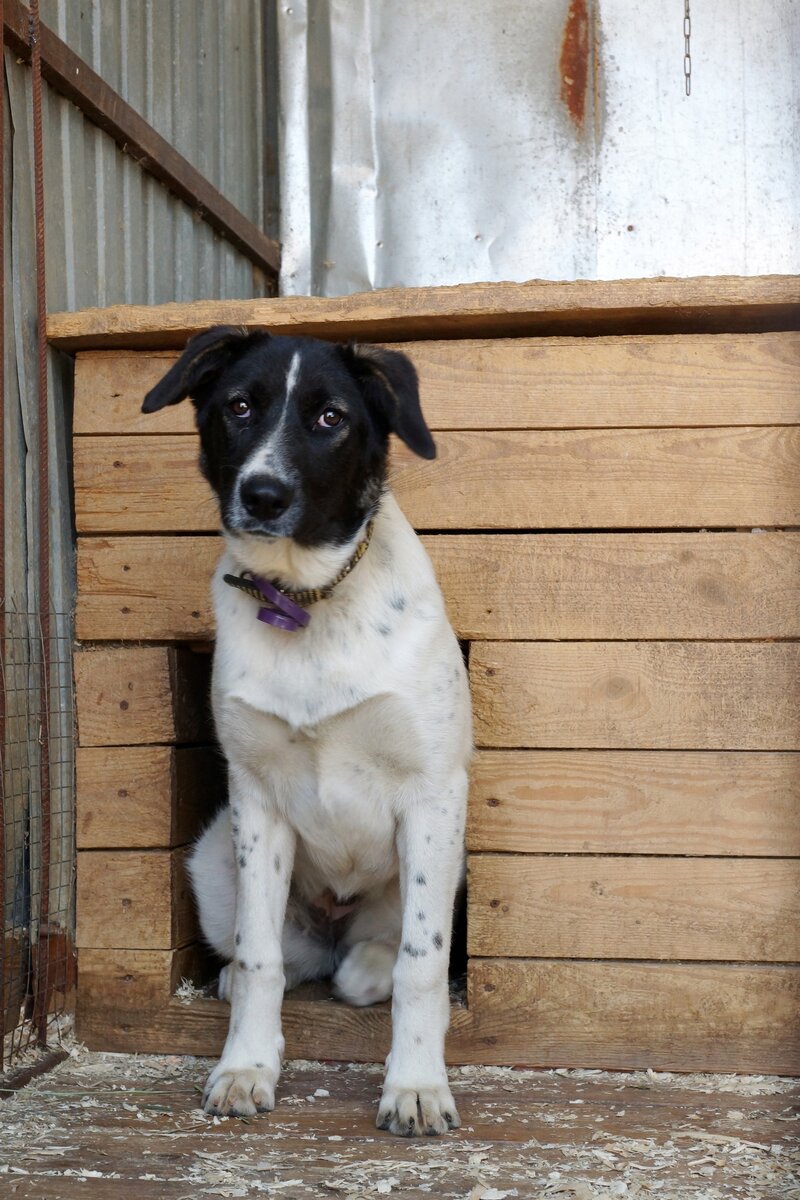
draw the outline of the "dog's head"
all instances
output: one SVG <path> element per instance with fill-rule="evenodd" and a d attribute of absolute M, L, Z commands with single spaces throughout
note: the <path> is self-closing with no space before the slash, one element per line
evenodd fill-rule
<path fill-rule="evenodd" d="M 384 486 L 389 433 L 397 434 L 414 452 L 426 458 L 435 457 L 435 445 L 421 413 L 415 368 L 403 354 L 363 344 L 343 346 L 307 338 L 273 336 L 266 332 L 219 326 L 193 337 L 178 361 L 144 399 L 143 412 L 152 412 L 190 397 L 194 403 L 201 440 L 201 468 L 218 496 L 223 525 L 230 534 L 270 538 L 290 538 L 304 547 L 347 543 L 374 512 Z"/>

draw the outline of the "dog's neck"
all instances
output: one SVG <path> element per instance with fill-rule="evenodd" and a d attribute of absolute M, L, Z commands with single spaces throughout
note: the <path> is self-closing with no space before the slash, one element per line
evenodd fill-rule
<path fill-rule="evenodd" d="M 278 583 L 282 587 L 294 591 L 328 586 L 352 559 L 366 533 L 369 517 L 366 518 L 352 539 L 340 545 L 324 545 L 316 547 L 305 547 L 288 538 L 267 539 L 245 534 L 237 535 L 224 531 L 224 537 L 228 551 L 239 569 Z"/>

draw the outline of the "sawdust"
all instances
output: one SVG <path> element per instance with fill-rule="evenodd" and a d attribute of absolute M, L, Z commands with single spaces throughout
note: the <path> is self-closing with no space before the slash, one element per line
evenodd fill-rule
<path fill-rule="evenodd" d="M 551 1200 L 800 1200 L 797 1113 L 788 1102 L 799 1092 L 796 1081 L 762 1076 L 682 1076 L 655 1072 L 535 1071 L 477 1067 L 453 1068 L 450 1080 L 466 1121 L 462 1130 L 445 1138 L 406 1143 L 375 1131 L 371 1123 L 382 1071 L 379 1066 L 287 1062 L 278 1107 L 271 1116 L 246 1122 L 207 1115 L 192 1102 L 211 1062 L 189 1057 L 94 1054 L 65 1037 L 70 1059 L 2 1104 L 0 1127 L 0 1172 L 25 1197 L 25 1178 L 54 1180 L 52 1196 L 58 1196 L 57 1178 L 118 1181 L 119 1194 L 165 1198 L 274 1196 L 300 1200 L 327 1195 L 335 1200 L 362 1200 L 377 1196 L 431 1196 L 475 1200 L 510 1200 L 513 1196 Z"/>

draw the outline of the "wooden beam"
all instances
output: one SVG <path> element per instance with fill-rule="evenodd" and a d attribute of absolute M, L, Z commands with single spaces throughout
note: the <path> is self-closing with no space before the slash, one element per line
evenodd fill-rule
<path fill-rule="evenodd" d="M 422 537 L 444 592 L 450 619 L 460 637 L 468 640 L 659 639 L 800 637 L 800 533 L 771 531 L 763 533 L 495 534 L 435 534 Z M 82 537 L 78 540 L 77 636 L 82 640 L 203 641 L 214 636 L 209 583 L 224 545 L 218 536 L 144 536 Z"/>
<path fill-rule="evenodd" d="M 469 1013 L 475 1023 L 469 1035 L 469 1061 L 551 1067 L 800 1074 L 800 969 L 793 966 L 714 964 L 536 961 L 491 959 L 471 961 L 468 976 Z"/>
<path fill-rule="evenodd" d="M 191 335 L 219 322 L 341 340 L 352 338 L 394 341 L 409 339 L 669 333 L 726 333 L 800 329 L 800 278 L 779 276 L 560 282 L 490 283 L 428 288 L 394 288 L 336 298 L 289 297 L 242 301 L 201 301 L 150 306 L 122 306 L 54 314 L 47 319 L 50 343 L 65 351 L 106 348 L 182 348 Z"/>
<path fill-rule="evenodd" d="M 800 333 L 786 332 L 730 335 L 676 335 L 667 337 L 523 338 L 433 340 L 393 344 L 412 359 L 417 369 L 425 417 L 431 430 L 499 429 L 800 424 Z M 192 404 L 172 405 L 155 416 L 141 413 L 142 398 L 165 374 L 178 355 L 169 351 L 85 351 L 76 356 L 73 433 L 78 434 L 195 433 L 195 416 Z"/>
<path fill-rule="evenodd" d="M 446 1046 L 447 1061 L 452 1064 L 500 1064 L 549 1068 L 561 1067 L 800 1074 L 800 968 L 788 966 L 717 964 L 538 961 L 485 959 L 471 961 L 468 972 L 469 1007 L 453 1004 Z M 230 1006 L 212 999 L 162 1001 L 170 957 L 157 954 L 81 951 L 81 965 L 86 957 L 87 991 L 78 1001 L 78 1036 L 91 1050 L 218 1056 L 227 1036 Z M 284 998 L 283 1021 L 287 1056 L 350 1062 L 383 1062 L 390 1043 L 390 1016 L 388 1004 L 356 1009 L 331 1002 L 323 989 L 300 988 Z"/>
<path fill-rule="evenodd" d="M 207 741 L 211 735 L 208 695 L 209 656 L 174 647 L 137 647 L 77 649 L 74 658 L 76 705 L 80 746 L 128 746 L 162 743 Z"/>
<path fill-rule="evenodd" d="M 406 515 L 415 527 L 422 530 L 708 528 L 800 525 L 800 426 L 700 428 L 696 429 L 609 429 L 530 431 L 448 432 L 437 435 L 437 459 L 431 463 L 417 458 L 399 442 L 392 449 L 389 480 Z M 75 505 L 77 530 L 83 533 L 207 532 L 220 528 L 216 500 L 198 468 L 198 442 L 193 436 L 151 435 L 82 437 L 74 440 Z"/>
<path fill-rule="evenodd" d="M 794 642 L 754 643 L 734 642 L 606 641 L 602 642 L 519 643 L 476 642 L 471 645 L 470 664 L 476 741 L 480 746 L 500 748 L 800 750 L 800 645 Z"/>
<path fill-rule="evenodd" d="M 479 750 L 473 762 L 467 836 L 469 850 L 520 853 L 649 854 L 800 857 L 800 753 L 716 751 L 511 751 Z"/>
<path fill-rule="evenodd" d="M 796 962 L 800 960 L 800 861 L 793 859 L 642 856 L 474 854 L 469 857 L 468 896 L 468 951 L 470 955 L 583 959 L 645 959 L 768 962 Z"/>
<path fill-rule="evenodd" d="M 177 748 L 168 745 L 79 747 L 76 752 L 76 835 L 78 849 L 131 849 L 177 847 L 192 839 L 209 820 L 225 793 L 225 775 L 221 753 L 212 747 Z"/>
<path fill-rule="evenodd" d="M 91 122 L 113 138 L 123 151 L 195 212 L 254 264 L 274 279 L 279 269 L 280 248 L 229 201 L 187 160 L 49 28 L 41 24 L 42 75 L 49 85 L 78 107 Z M 19 0 L 4 0 L 4 25 L 7 43 L 20 59 L 30 62 L 29 9 Z"/>
<path fill-rule="evenodd" d="M 130 949 L 172 949 L 195 941 L 198 935 L 197 919 L 189 882 L 185 869 L 186 850 L 82 850 L 77 854 L 76 944 L 79 948 Z"/>

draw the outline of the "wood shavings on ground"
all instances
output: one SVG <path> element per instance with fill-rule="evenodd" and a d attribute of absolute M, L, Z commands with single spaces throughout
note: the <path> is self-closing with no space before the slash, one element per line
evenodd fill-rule
<path fill-rule="evenodd" d="M 285 1065 L 276 1111 L 247 1121 L 207 1116 L 197 1105 L 209 1061 L 189 1057 L 94 1054 L 73 1043 L 66 1062 L 2 1104 L 0 1124 L 0 1195 L 27 1200 L 68 1200 L 79 1195 L 97 1200 L 130 1196 L 143 1200 L 195 1200 L 199 1197 L 329 1197 L 333 1200 L 363 1200 L 379 1196 L 456 1198 L 460 1200 L 612 1200 L 800 1200 L 798 1081 L 777 1078 L 578 1071 L 535 1071 L 477 1067 L 453 1068 L 450 1079 L 464 1121 L 461 1131 L 439 1139 L 400 1140 L 374 1128 L 382 1072 L 379 1066 L 291 1062 Z"/>

